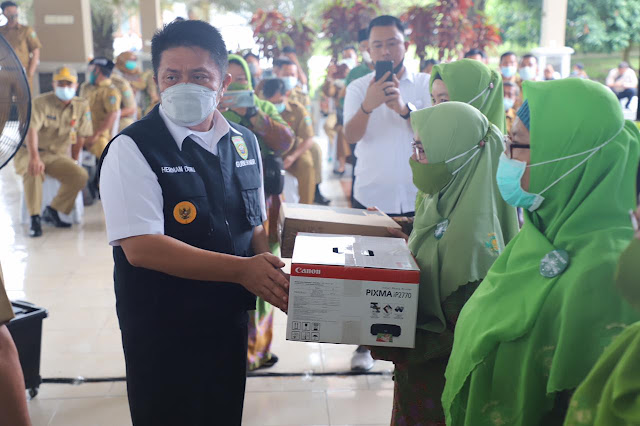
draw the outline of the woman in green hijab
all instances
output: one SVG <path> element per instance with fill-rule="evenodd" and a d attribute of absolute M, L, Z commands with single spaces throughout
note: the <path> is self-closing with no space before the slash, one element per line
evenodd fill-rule
<path fill-rule="evenodd" d="M 636 425 L 640 423 L 640 321 L 624 330 L 606 350 L 586 379 L 578 388 L 573 396 L 565 422 L 565 426 L 593 425 L 598 426 L 621 425 Z M 637 231 L 634 240 L 621 256 L 616 276 L 617 287 L 636 310 L 640 311 L 640 231 Z M 640 207 L 636 212 L 635 225 L 640 221 Z"/>
<path fill-rule="evenodd" d="M 411 113 L 411 123 L 415 133 L 416 152 L 410 161 L 414 184 L 426 194 L 416 211 L 414 226 L 408 242 L 421 270 L 416 338 L 415 349 L 387 349 L 373 348 L 374 357 L 391 360 L 396 363 L 393 425 L 414 425 L 445 421 L 440 399 L 444 385 L 444 372 L 453 341 L 453 330 L 459 312 L 505 246 L 518 232 L 516 212 L 501 199 L 494 178 L 503 145 L 501 132 L 476 109 L 461 102 L 451 102 Z"/>
<path fill-rule="evenodd" d="M 432 70 L 430 84 L 433 105 L 449 101 L 456 101 L 470 104 L 482 112 L 492 124 L 496 125 L 501 132 L 505 134 L 505 116 L 503 96 L 503 84 L 501 75 L 497 71 L 489 69 L 485 64 L 476 60 L 468 59 L 464 59 L 453 62 L 435 65 Z"/>
<path fill-rule="evenodd" d="M 258 140 L 263 158 L 270 154 L 281 155 L 290 149 L 294 141 L 294 133 L 277 111 L 273 104 L 254 95 L 255 108 L 233 108 L 228 103 L 228 99 L 223 97 L 220 107 L 224 110 L 225 107 L 229 107 L 222 115 L 228 120 L 243 125 L 255 133 Z M 278 361 L 278 357 L 271 352 L 273 320 L 273 306 L 258 297 L 255 311 L 250 312 L 247 362 L 249 370 L 272 366 Z M 232 77 L 232 82 L 227 90 L 252 90 L 251 77 L 248 65 L 242 57 L 237 55 L 229 55 L 229 73 Z M 275 255 L 280 254 L 277 245 L 270 248 Z M 274 201 L 268 198 L 267 205 L 270 212 L 270 206 Z"/>
<path fill-rule="evenodd" d="M 611 282 L 619 256 L 633 236 L 628 213 L 635 205 L 635 177 L 639 156 L 639 131 L 631 122 L 625 122 L 618 100 L 605 86 L 588 80 L 567 79 L 557 81 L 524 83 L 524 103 L 514 124 L 515 133 L 500 161 L 497 178 L 501 194 L 509 203 L 526 209 L 524 226 L 493 265 L 485 279 L 462 310 L 456 327 L 454 344 L 446 373 L 446 385 L 442 400 L 448 425 L 557 425 L 563 421 L 571 393 L 587 375 L 604 349 L 625 326 L 639 320 L 640 316 L 614 289 Z"/>

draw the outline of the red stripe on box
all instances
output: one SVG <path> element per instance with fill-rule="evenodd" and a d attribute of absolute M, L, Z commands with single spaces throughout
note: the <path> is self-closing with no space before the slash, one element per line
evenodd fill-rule
<path fill-rule="evenodd" d="M 419 284 L 420 280 L 420 276 L 419 271 L 395 270 L 368 268 L 350 267 L 323 265 L 293 264 L 291 268 L 291 276 L 310 277 L 332 279 L 356 280 L 382 282 L 412 284 Z"/>

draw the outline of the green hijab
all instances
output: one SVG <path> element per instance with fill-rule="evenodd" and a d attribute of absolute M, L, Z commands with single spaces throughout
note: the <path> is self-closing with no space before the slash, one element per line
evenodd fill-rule
<path fill-rule="evenodd" d="M 439 77 L 446 85 L 449 93 L 450 101 L 455 101 L 467 103 L 479 95 L 479 97 L 469 104 L 479 109 L 503 134 L 505 130 L 505 114 L 503 100 L 503 84 L 501 75 L 497 71 L 489 69 L 485 64 L 476 60 L 468 59 L 463 59 L 454 62 L 435 65 L 432 70 L 430 84 L 430 91 L 435 79 Z M 492 83 L 494 88 L 489 88 Z"/>
<path fill-rule="evenodd" d="M 277 111 L 276 107 L 270 102 L 259 98 L 258 96 L 254 94 L 256 108 L 258 109 L 271 118 L 281 124 L 288 125 Z M 246 74 L 248 82 L 244 85 L 232 82 L 228 90 L 253 90 L 251 79 L 251 74 L 247 63 L 244 58 L 238 55 L 232 54 L 228 56 L 229 61 L 235 61 L 240 63 Z M 244 117 L 242 117 L 232 110 L 228 110 L 222 114 L 226 119 L 237 124 L 240 124 L 251 129 L 252 127 L 250 122 Z M 261 150 L 271 151 L 263 142 L 260 137 L 257 137 L 260 144 Z"/>
<path fill-rule="evenodd" d="M 584 425 L 596 425 L 600 426 L 640 424 L 640 370 L 639 366 L 640 354 L 640 322 L 626 328 L 606 350 L 586 379 L 574 393 L 565 422 L 565 426 Z M 640 240 L 635 239 L 621 256 L 616 277 L 617 286 L 624 296 L 636 309 L 640 311 Z"/>
<path fill-rule="evenodd" d="M 413 231 L 409 239 L 409 246 L 420 267 L 421 275 L 417 328 L 440 333 L 447 327 L 441 303 L 460 287 L 468 283 L 482 280 L 504 247 L 518 232 L 516 209 L 507 205 L 501 197 L 494 178 L 503 148 L 501 133 L 476 109 L 464 103 L 448 102 L 440 105 L 413 112 L 411 118 L 412 127 L 422 142 L 429 164 L 425 166 L 411 159 L 415 182 L 419 177 L 419 169 L 430 167 L 447 167 L 449 174 L 460 168 L 439 193 L 425 196 L 417 207 Z M 446 164 L 443 163 L 466 152 L 463 156 Z"/>
<path fill-rule="evenodd" d="M 443 399 L 448 424 L 456 424 L 460 421 L 456 416 L 465 411 L 468 418 L 474 418 L 483 402 L 495 401 L 501 391 L 501 405 L 507 415 L 521 415 L 529 410 L 540 413 L 548 409 L 549 395 L 562 390 L 576 388 L 623 325 L 637 321 L 640 317 L 612 286 L 612 279 L 620 254 L 633 236 L 628 213 L 635 205 L 635 177 L 639 156 L 639 131 L 631 122 L 625 122 L 618 100 L 609 89 L 598 83 L 581 79 L 567 79 L 546 82 L 524 82 L 524 93 L 531 110 L 530 132 L 532 164 L 580 153 L 598 146 L 614 136 L 612 141 L 544 194 L 546 199 L 537 211 L 525 213 L 525 225 L 495 263 L 478 289 L 463 308 L 456 327 L 453 351 L 446 372 L 447 381 Z M 530 169 L 530 192 L 538 193 L 586 157 L 582 156 Z M 569 266 L 562 274 L 547 279 L 540 272 L 542 259 L 553 250 L 565 250 L 569 257 Z"/>

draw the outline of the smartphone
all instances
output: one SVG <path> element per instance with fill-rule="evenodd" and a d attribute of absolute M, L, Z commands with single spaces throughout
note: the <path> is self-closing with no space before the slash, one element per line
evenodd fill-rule
<path fill-rule="evenodd" d="M 229 100 L 230 103 L 229 108 L 248 108 L 255 107 L 255 98 L 253 90 L 240 90 L 236 91 L 226 91 L 224 95 L 225 100 Z"/>
<path fill-rule="evenodd" d="M 386 81 L 393 81 L 393 61 L 378 61 L 375 65 L 375 80 L 378 81 L 382 78 L 385 73 L 390 72 L 390 74 Z"/>

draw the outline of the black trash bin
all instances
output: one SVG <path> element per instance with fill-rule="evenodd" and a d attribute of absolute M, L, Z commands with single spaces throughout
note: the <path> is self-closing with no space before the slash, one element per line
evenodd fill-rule
<path fill-rule="evenodd" d="M 18 351 L 25 381 L 25 386 L 32 398 L 36 396 L 40 385 L 42 381 L 40 374 L 40 367 L 42 332 L 42 320 L 48 316 L 47 311 L 28 302 L 20 301 L 13 301 L 12 305 L 15 317 L 7 326 L 12 336 Z"/>

